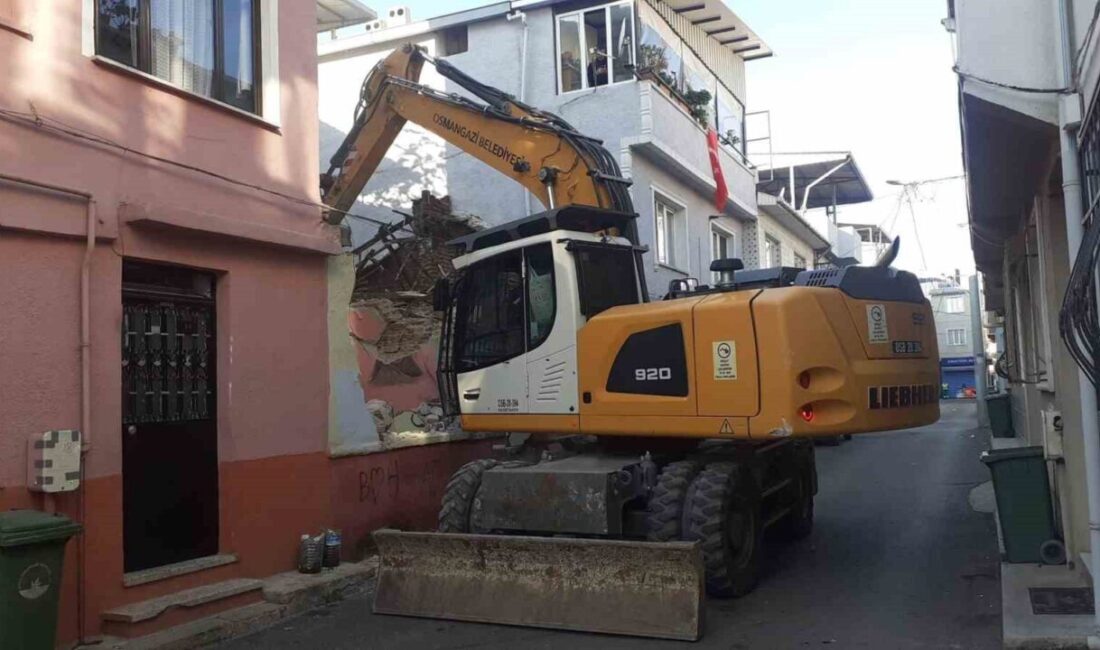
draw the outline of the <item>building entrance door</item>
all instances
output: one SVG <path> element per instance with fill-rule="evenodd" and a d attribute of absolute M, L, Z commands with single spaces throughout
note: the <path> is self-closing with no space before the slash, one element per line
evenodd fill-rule
<path fill-rule="evenodd" d="M 177 267 L 162 266 L 126 261 L 123 266 L 122 377 L 122 449 L 124 556 L 126 573 L 216 554 L 218 550 L 219 516 L 215 373 L 215 340 L 214 275 Z"/>

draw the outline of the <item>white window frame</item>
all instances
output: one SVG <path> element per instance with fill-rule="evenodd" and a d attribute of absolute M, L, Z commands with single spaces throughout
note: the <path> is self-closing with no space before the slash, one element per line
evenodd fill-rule
<path fill-rule="evenodd" d="M 1052 325 L 1051 320 L 1050 295 L 1046 289 L 1050 280 L 1048 266 L 1051 262 L 1047 253 L 1047 237 L 1046 229 L 1051 225 L 1051 211 L 1047 208 L 1049 199 L 1036 199 L 1035 238 L 1033 243 L 1035 247 L 1034 258 L 1030 257 L 1027 259 L 1034 260 L 1035 268 L 1028 273 L 1037 277 L 1039 290 L 1038 295 L 1039 299 L 1035 301 L 1039 310 L 1035 316 L 1039 321 L 1037 354 L 1041 355 L 1039 359 L 1042 373 L 1038 384 L 1041 389 L 1052 392 L 1056 390 L 1055 384 Z"/>
<path fill-rule="evenodd" d="M 158 86 L 191 99 L 203 102 L 252 121 L 278 129 L 282 127 L 281 112 L 281 82 L 279 62 L 279 0 L 258 0 L 260 17 L 257 26 L 260 39 L 259 78 L 254 82 L 260 87 L 261 99 L 257 112 L 251 112 L 207 96 L 185 90 L 170 82 L 96 53 L 95 24 L 98 0 L 82 0 L 81 51 L 84 56 L 103 66 L 120 70 L 153 86 Z"/>
<path fill-rule="evenodd" d="M 654 247 L 654 258 L 658 266 L 666 268 L 686 275 L 691 263 L 688 242 L 688 216 L 686 204 L 682 199 L 656 186 L 651 186 L 651 203 L 653 207 Z M 666 207 L 675 208 L 674 213 L 681 217 L 682 226 L 674 230 L 674 235 L 679 235 L 679 239 L 674 239 L 670 259 L 667 250 L 664 260 L 660 256 L 661 251 L 658 245 L 658 235 L 659 225 L 657 203 L 665 203 Z M 682 255 L 684 259 L 678 259 Z"/>
<path fill-rule="evenodd" d="M 950 328 L 945 330 L 945 346 L 966 346 L 966 328 Z"/>
<path fill-rule="evenodd" d="M 636 78 L 632 74 L 630 79 L 614 82 L 614 55 L 610 45 L 613 41 L 610 11 L 613 6 L 630 6 L 631 34 L 632 34 L 631 65 L 636 64 L 637 50 L 637 17 L 634 8 L 634 0 L 621 0 L 621 1 L 588 7 L 555 15 L 554 43 L 555 49 L 556 87 L 559 95 L 590 91 L 596 88 L 607 87 L 635 82 Z M 588 50 L 585 41 L 583 14 L 603 8 L 605 15 L 606 37 L 608 45 L 608 84 L 590 87 L 587 79 Z M 562 86 L 561 49 L 561 23 L 564 18 L 579 17 L 580 21 L 581 55 L 581 88 L 565 91 Z"/>
<path fill-rule="evenodd" d="M 737 234 L 733 231 L 719 224 L 711 222 L 710 227 L 710 258 L 712 262 L 718 259 L 715 255 L 714 246 L 714 240 L 716 236 L 727 239 L 727 256 L 732 258 L 737 256 Z M 712 283 L 717 283 L 723 281 L 722 274 L 717 272 L 711 272 Z"/>
<path fill-rule="evenodd" d="M 944 296 L 943 303 L 943 312 L 946 314 L 962 314 L 966 312 L 965 300 L 966 296 L 962 294 L 949 294 Z"/>
<path fill-rule="evenodd" d="M 766 232 L 764 234 L 764 245 L 763 249 L 764 257 L 764 263 L 761 268 L 770 268 L 782 266 L 783 247 L 780 239 Z M 768 246 L 769 242 L 775 242 L 776 258 L 777 256 L 776 264 L 772 264 L 771 260 L 768 259 Z"/>

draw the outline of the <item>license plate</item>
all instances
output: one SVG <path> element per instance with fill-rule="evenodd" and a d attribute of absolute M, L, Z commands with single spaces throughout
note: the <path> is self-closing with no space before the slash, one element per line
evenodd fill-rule
<path fill-rule="evenodd" d="M 894 354 L 914 354 L 922 352 L 922 345 L 920 341 L 893 341 L 892 344 Z"/>

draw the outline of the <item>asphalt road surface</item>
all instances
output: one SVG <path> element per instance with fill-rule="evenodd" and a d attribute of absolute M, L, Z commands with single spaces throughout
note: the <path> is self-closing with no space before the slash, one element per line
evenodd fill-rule
<path fill-rule="evenodd" d="M 764 578 L 754 592 L 736 601 L 709 601 L 703 640 L 693 644 L 499 626 L 371 615 L 369 592 L 220 647 L 225 650 L 311 648 L 447 649 L 492 648 L 558 649 L 771 648 L 937 648 L 981 649 L 1001 647 L 999 563 L 992 515 L 974 512 L 968 504 L 968 491 L 990 478 L 977 458 L 988 443 L 976 428 L 974 404 L 944 403 L 942 420 L 934 426 L 885 434 L 866 434 L 839 446 L 817 448 L 820 490 L 816 502 L 816 528 L 808 540 L 771 547 Z"/>

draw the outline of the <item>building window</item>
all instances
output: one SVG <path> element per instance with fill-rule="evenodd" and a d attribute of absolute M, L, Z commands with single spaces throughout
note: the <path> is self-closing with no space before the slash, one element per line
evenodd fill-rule
<path fill-rule="evenodd" d="M 965 306 L 966 296 L 962 295 L 950 295 L 945 297 L 944 302 L 944 313 L 953 314 L 960 314 L 965 312 Z"/>
<path fill-rule="evenodd" d="M 767 268 L 782 266 L 782 254 L 780 242 L 776 239 L 769 235 L 765 235 L 765 253 L 764 257 Z"/>
<path fill-rule="evenodd" d="M 799 268 L 806 269 L 808 268 L 806 258 L 796 253 L 794 256 L 794 266 Z"/>
<path fill-rule="evenodd" d="M 966 345 L 966 329 L 946 329 L 946 340 L 945 342 L 947 346 L 962 346 Z"/>
<path fill-rule="evenodd" d="M 711 232 L 711 261 L 729 258 L 735 256 L 735 235 L 717 227 L 712 227 Z M 712 281 L 715 283 L 730 281 L 728 274 L 712 272 Z"/>
<path fill-rule="evenodd" d="M 599 7 L 558 15 L 557 20 L 558 67 L 559 92 L 566 92 L 602 86 L 632 80 L 634 59 L 634 22 L 632 2 L 621 2 Z"/>
<path fill-rule="evenodd" d="M 164 80 L 186 91 L 214 99 L 250 112 L 258 113 L 259 9 L 257 0 L 97 0 L 96 29 L 96 53 L 100 55 Z"/>
<path fill-rule="evenodd" d="M 443 30 L 442 36 L 443 40 L 442 56 L 449 56 L 466 52 L 468 51 L 468 25 L 460 25 Z"/>
<path fill-rule="evenodd" d="M 655 195 L 655 202 L 656 256 L 658 263 L 675 268 L 680 268 L 686 266 L 686 259 L 681 259 L 680 248 L 686 222 L 685 211 L 683 207 L 661 195 Z"/>

